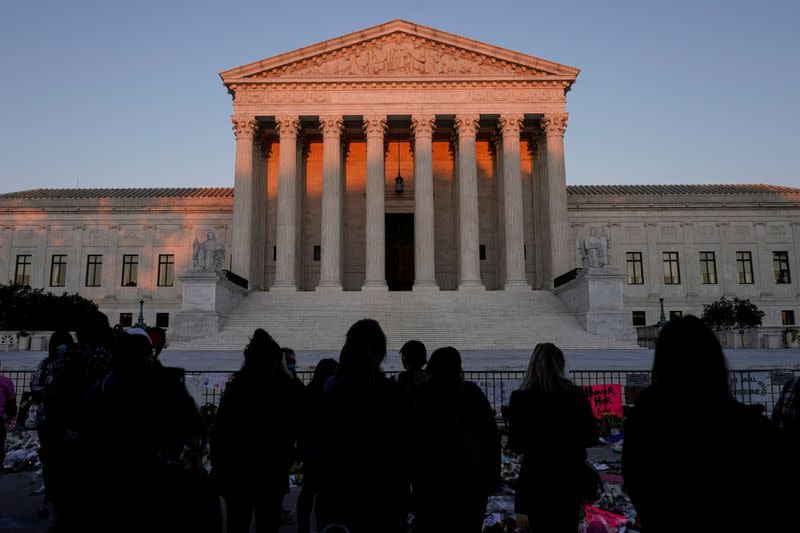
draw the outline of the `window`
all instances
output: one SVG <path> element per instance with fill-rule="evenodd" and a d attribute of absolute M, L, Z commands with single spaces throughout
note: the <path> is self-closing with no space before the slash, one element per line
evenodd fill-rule
<path fill-rule="evenodd" d="M 131 255 L 125 254 L 123 257 L 123 264 L 121 285 L 124 287 L 136 287 L 138 279 L 138 255 Z"/>
<path fill-rule="evenodd" d="M 634 285 L 643 284 L 642 255 L 642 252 L 626 252 L 626 260 L 627 278 L 628 284 Z"/>
<path fill-rule="evenodd" d="M 781 321 L 782 325 L 795 325 L 795 317 L 794 310 L 781 310 Z"/>
<path fill-rule="evenodd" d="M 87 287 L 100 287 L 102 278 L 102 255 L 91 254 L 87 256 L 87 265 L 85 285 Z"/>
<path fill-rule="evenodd" d="M 787 284 L 791 283 L 791 280 L 789 268 L 789 261 L 788 252 L 784 251 L 779 251 L 777 252 L 773 252 L 773 262 L 775 277 L 775 282 L 778 284 Z"/>
<path fill-rule="evenodd" d="M 163 328 L 165 329 L 169 327 L 169 313 L 164 312 L 156 313 L 156 327 Z"/>
<path fill-rule="evenodd" d="M 321 246 L 316 244 L 313 248 L 313 260 L 316 261 L 320 261 L 321 253 Z"/>
<path fill-rule="evenodd" d="M 133 322 L 132 320 L 133 314 L 131 313 L 120 313 L 119 325 L 123 327 L 131 327 Z"/>
<path fill-rule="evenodd" d="M 738 284 L 753 284 L 753 279 L 752 256 L 750 251 L 737 251 L 736 256 L 738 279 Z"/>
<path fill-rule="evenodd" d="M 663 252 L 664 284 L 680 284 L 679 256 L 678 252 Z"/>
<path fill-rule="evenodd" d="M 64 287 L 66 280 L 67 255 L 52 254 L 51 264 L 50 285 L 52 287 Z"/>
<path fill-rule="evenodd" d="M 174 278 L 174 254 L 160 254 L 158 261 L 158 273 L 157 286 L 162 287 L 169 287 L 173 286 Z"/>
<path fill-rule="evenodd" d="M 480 244 L 479 247 L 479 259 L 482 260 L 486 260 L 486 245 L 484 244 Z"/>
<path fill-rule="evenodd" d="M 31 269 L 31 255 L 16 255 L 16 263 L 14 283 L 18 285 L 30 285 Z"/>
<path fill-rule="evenodd" d="M 677 318 L 681 318 L 683 315 L 683 311 L 678 311 L 672 310 L 670 311 L 669 312 L 669 320 L 670 320 Z"/>
<path fill-rule="evenodd" d="M 633 326 L 646 326 L 646 311 L 632 311 L 632 318 Z"/>
<path fill-rule="evenodd" d="M 711 251 L 709 252 L 700 252 L 700 280 L 701 284 L 716 284 L 717 282 L 715 252 Z"/>

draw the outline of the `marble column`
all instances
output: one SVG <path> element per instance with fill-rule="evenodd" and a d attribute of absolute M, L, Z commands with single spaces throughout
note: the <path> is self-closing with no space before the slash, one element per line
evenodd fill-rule
<path fill-rule="evenodd" d="M 572 259 L 573 249 L 569 236 L 570 232 L 568 216 L 563 137 L 567 123 L 568 113 L 553 113 L 544 115 L 542 122 L 542 127 L 546 137 L 546 155 L 548 206 L 548 220 L 550 243 L 550 272 L 551 280 L 567 272 L 573 268 L 573 263 Z"/>
<path fill-rule="evenodd" d="M 297 137 L 300 125 L 298 116 L 277 116 L 275 120 L 279 136 L 279 177 L 278 192 L 276 250 L 276 269 L 275 278 L 272 289 L 281 289 L 296 290 L 297 286 L 296 277 L 296 241 L 298 236 L 296 220 L 297 202 Z"/>
<path fill-rule="evenodd" d="M 267 174 L 267 160 L 271 147 L 269 139 L 264 134 L 258 134 L 257 143 L 253 151 L 254 155 L 254 180 L 252 194 L 253 224 L 251 265 L 251 275 L 250 284 L 252 289 L 261 290 L 265 289 L 264 280 L 264 266 L 266 239 L 266 196 Z"/>
<path fill-rule="evenodd" d="M 545 138 L 542 132 L 532 135 L 530 143 L 533 159 L 533 198 L 534 220 L 536 271 L 536 288 L 543 289 L 549 288 L 551 279 L 549 256 L 550 258 L 549 231 L 547 208 L 548 199 L 547 192 L 546 167 L 545 155 L 546 149 Z"/>
<path fill-rule="evenodd" d="M 412 127 L 414 138 L 414 190 L 415 210 L 414 214 L 415 266 L 415 273 L 414 290 L 439 290 L 435 278 L 433 174 L 432 169 L 432 136 L 435 125 L 435 115 L 412 115 Z"/>
<path fill-rule="evenodd" d="M 343 119 L 341 115 L 319 116 L 320 126 L 323 136 L 323 165 L 322 188 L 321 235 L 321 263 L 320 280 L 317 289 L 342 290 L 341 271 L 342 211 L 343 199 L 341 134 L 343 129 Z"/>
<path fill-rule="evenodd" d="M 523 118 L 522 114 L 510 113 L 501 115 L 498 122 L 502 135 L 503 198 L 504 212 L 505 256 L 505 271 L 504 288 L 508 290 L 517 289 L 531 289 L 525 277 L 524 246 L 524 230 L 522 196 L 522 185 L 520 169 L 520 134 Z"/>
<path fill-rule="evenodd" d="M 366 192 L 366 248 L 365 252 L 366 264 L 365 280 L 362 289 L 388 290 L 385 278 L 385 213 L 384 198 L 385 192 L 384 141 L 387 119 L 386 115 L 369 115 L 363 117 L 366 137 L 367 163 Z"/>
<path fill-rule="evenodd" d="M 458 134 L 458 143 L 456 151 L 458 159 L 458 197 L 459 269 L 459 290 L 484 289 L 480 276 L 479 235 L 479 220 L 477 174 L 476 151 L 476 133 L 479 123 L 479 114 L 465 114 L 456 116 L 455 123 Z"/>
<path fill-rule="evenodd" d="M 254 167 L 253 152 L 254 136 L 257 130 L 258 124 L 254 116 L 250 115 L 234 115 L 231 120 L 236 141 L 234 188 L 233 225 L 232 248 L 232 261 L 231 268 L 234 273 L 252 282 L 253 278 L 252 265 L 253 241 L 253 227 Z"/>

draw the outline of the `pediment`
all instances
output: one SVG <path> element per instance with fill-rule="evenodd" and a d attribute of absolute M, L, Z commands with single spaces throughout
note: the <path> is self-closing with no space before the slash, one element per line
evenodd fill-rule
<path fill-rule="evenodd" d="M 290 81 L 402 79 L 546 79 L 574 81 L 579 71 L 573 68 L 410 23 L 405 21 L 394 21 L 383 25 L 270 58 L 221 73 L 225 84 L 267 81 Z"/>

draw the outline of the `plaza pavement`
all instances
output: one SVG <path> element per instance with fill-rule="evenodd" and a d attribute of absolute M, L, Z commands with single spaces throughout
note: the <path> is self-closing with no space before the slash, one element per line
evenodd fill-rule
<path fill-rule="evenodd" d="M 565 350 L 568 370 L 632 370 L 651 369 L 654 350 L 641 349 L 624 350 Z M 182 367 L 188 370 L 237 370 L 242 364 L 242 353 L 237 351 L 172 351 L 166 350 L 160 357 L 165 365 Z M 730 349 L 725 352 L 731 369 L 782 368 L 800 368 L 800 349 Z M 464 370 L 525 370 L 530 357 L 530 351 L 512 350 L 461 350 Z M 0 352 L 0 370 L 33 370 L 46 352 Z M 298 370 L 313 368 L 320 359 L 327 357 L 338 359 L 338 351 L 297 352 Z M 401 370 L 400 357 L 396 351 L 390 351 L 382 367 L 387 370 Z"/>

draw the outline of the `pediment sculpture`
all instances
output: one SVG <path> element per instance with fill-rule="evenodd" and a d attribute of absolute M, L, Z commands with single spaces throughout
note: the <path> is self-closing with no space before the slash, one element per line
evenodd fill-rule
<path fill-rule="evenodd" d="M 520 75 L 548 75 L 530 67 L 416 36 L 398 32 L 373 39 L 274 68 L 255 74 L 250 77 L 370 77 L 379 76 L 398 77 L 403 76 L 470 75 L 489 76 Z"/>

